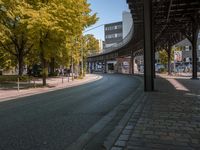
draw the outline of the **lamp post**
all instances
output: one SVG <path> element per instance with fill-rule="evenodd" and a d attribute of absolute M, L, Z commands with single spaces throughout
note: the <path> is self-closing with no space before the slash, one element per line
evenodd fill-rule
<path fill-rule="evenodd" d="M 73 48 L 71 51 L 71 68 L 72 78 L 72 82 L 74 79 L 74 67 L 73 62 L 74 64 L 73 59 Z M 76 39 L 76 37 L 74 41 L 75 41 L 75 47 L 76 45 L 76 41 L 77 43 Z"/>
<path fill-rule="evenodd" d="M 82 58 L 81 67 L 81 74 L 83 78 L 84 75 L 84 62 L 83 49 L 84 48 L 82 44 L 81 53 L 81 60 Z"/>
<path fill-rule="evenodd" d="M 86 41 L 82 40 L 81 44 L 82 42 L 81 47 L 81 61 L 82 59 L 81 64 L 81 74 L 83 77 L 84 73 L 84 55 L 83 50 L 84 52 L 84 45 L 85 47 L 84 42 L 87 44 L 88 43 L 88 39 L 87 38 Z"/>

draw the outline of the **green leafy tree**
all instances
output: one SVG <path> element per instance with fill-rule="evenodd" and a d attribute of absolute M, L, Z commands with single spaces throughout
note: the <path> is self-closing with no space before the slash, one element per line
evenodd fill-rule
<path fill-rule="evenodd" d="M 11 55 L 8 53 L 6 53 L 0 49 L 0 69 L 7 70 L 12 69 L 10 68 L 14 67 L 14 63 L 12 55 Z"/>
<path fill-rule="evenodd" d="M 25 15 L 31 11 L 31 6 L 27 4 L 24 0 L 19 1 L 7 0 L 1 0 L 0 3 L 0 31 L 1 29 L 0 36 L 0 49 L 4 51 L 4 53 L 8 53 L 13 56 L 17 61 L 18 68 L 19 72 L 19 75 L 22 75 L 23 71 L 24 61 L 25 58 L 32 49 L 33 45 L 31 41 L 28 36 L 29 31 L 27 27 L 28 25 L 28 17 L 29 16 Z"/>
<path fill-rule="evenodd" d="M 19 70 L 19 74 L 21 75 L 23 71 L 23 67 L 24 63 L 30 65 L 39 61 L 42 65 L 43 85 L 46 85 L 47 70 L 49 62 L 55 62 L 69 66 L 70 54 L 74 54 L 73 55 L 71 63 L 78 63 L 80 60 L 80 40 L 74 41 L 75 38 L 81 37 L 83 30 L 87 27 L 95 23 L 97 20 L 96 14 L 91 14 L 90 6 L 87 2 L 87 0 L 31 0 L 20 0 L 16 1 L 10 0 L 0 0 L 0 44 L 0 49 L 9 54 L 14 56 L 18 62 Z M 74 42 L 76 42 L 76 47 L 74 47 Z"/>
<path fill-rule="evenodd" d="M 85 50 L 85 54 L 86 56 L 92 54 L 96 54 L 100 52 L 99 41 L 93 36 L 95 35 L 89 34 L 88 34 L 84 36 Z"/>
<path fill-rule="evenodd" d="M 35 14 L 29 21 L 30 23 L 29 28 L 32 32 L 33 40 L 34 38 L 37 47 L 40 52 L 40 59 L 42 64 L 43 70 L 43 85 L 46 85 L 47 69 L 47 65 L 50 60 L 53 56 L 68 56 L 69 53 L 63 51 L 64 49 L 67 51 L 66 44 L 67 38 L 76 35 L 76 36 L 81 35 L 84 28 L 96 22 L 96 14 L 90 15 L 91 10 L 89 9 L 89 5 L 86 0 L 79 0 L 78 2 L 74 0 L 62 0 L 64 1 L 56 0 L 47 1 L 37 0 L 39 1 L 30 2 L 35 10 Z M 75 52 L 74 54 L 75 58 L 78 58 Z M 32 14 L 29 15 L 32 16 Z"/>
<path fill-rule="evenodd" d="M 164 48 L 163 50 L 159 51 L 159 56 L 161 64 L 167 65 L 168 61 L 168 54 Z"/>

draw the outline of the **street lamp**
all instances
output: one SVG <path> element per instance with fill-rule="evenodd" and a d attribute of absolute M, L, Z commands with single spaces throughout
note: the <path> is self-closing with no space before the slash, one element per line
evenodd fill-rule
<path fill-rule="evenodd" d="M 83 77 L 84 71 L 84 55 L 83 57 L 84 53 L 83 55 L 84 45 L 85 47 L 84 42 L 87 44 L 89 40 L 90 39 L 86 39 L 86 41 L 82 40 L 81 45 L 81 60 L 82 58 L 81 67 L 81 74 Z"/>
<path fill-rule="evenodd" d="M 83 55 L 83 48 L 84 50 L 83 42 L 81 42 L 81 75 L 83 78 L 84 68 L 84 64 L 83 66 L 84 61 L 83 58 L 84 60 Z M 83 40 L 82 39 L 82 41 L 83 41 Z"/>

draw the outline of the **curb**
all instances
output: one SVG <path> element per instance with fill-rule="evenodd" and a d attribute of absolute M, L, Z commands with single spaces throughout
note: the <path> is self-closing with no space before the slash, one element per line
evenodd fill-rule
<path fill-rule="evenodd" d="M 101 131 L 104 129 L 106 125 L 110 123 L 115 116 L 116 116 L 119 111 L 125 108 L 125 106 L 129 105 L 131 104 L 129 104 L 133 97 L 139 96 L 137 95 L 143 90 L 142 88 L 142 84 L 140 84 L 140 86 L 130 95 L 118 105 L 112 109 L 109 113 L 104 116 L 85 133 L 81 135 L 78 139 L 67 148 L 67 150 L 79 150 L 83 149 L 84 150 L 84 146 L 86 146 L 91 139 Z M 119 126 L 119 128 L 123 129 L 122 123 L 121 126 Z M 123 120 L 120 122 L 123 123 L 125 121 Z M 137 79 L 141 80 L 138 76 Z M 105 147 L 104 144 L 103 146 Z"/>
<path fill-rule="evenodd" d="M 132 115 L 134 115 L 134 113 L 137 113 L 139 108 L 141 107 L 141 101 L 143 102 L 146 98 L 145 94 L 143 90 L 143 86 L 141 84 L 137 92 L 137 93 L 130 98 L 133 98 L 137 94 L 139 94 L 139 95 L 135 101 L 124 115 L 120 121 L 117 126 L 115 126 L 114 130 L 109 134 L 103 144 L 104 149 L 106 150 L 110 150 L 115 144 L 118 145 L 126 145 L 125 141 L 121 140 L 120 135 L 122 132 L 123 131 L 127 132 L 126 135 L 123 136 L 127 141 L 129 137 L 131 132 L 130 131 L 132 128 L 132 126 L 127 125 Z M 121 147 L 114 147 L 114 149 L 118 149 Z M 139 78 L 141 82 L 142 82 L 141 78 L 137 77 L 138 78 Z"/>

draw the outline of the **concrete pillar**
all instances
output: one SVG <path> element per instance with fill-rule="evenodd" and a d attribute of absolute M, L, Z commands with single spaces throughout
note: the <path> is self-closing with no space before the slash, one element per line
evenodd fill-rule
<path fill-rule="evenodd" d="M 132 74 L 133 76 L 134 72 L 134 61 L 133 63 L 134 59 L 133 53 L 134 55 L 133 51 L 131 51 L 131 55 L 130 64 L 130 74 Z"/>
<path fill-rule="evenodd" d="M 194 23 L 193 26 L 192 41 L 192 79 L 198 79 L 197 70 L 197 47 L 198 33 L 199 29 L 198 31 L 198 25 Z"/>
<path fill-rule="evenodd" d="M 153 69 L 153 78 L 156 78 L 155 65 L 155 57 L 156 49 L 155 51 L 156 43 L 155 41 L 153 42 L 152 51 L 153 49 L 152 53 L 152 57 L 153 65 L 152 63 L 153 67 L 152 65 Z"/>
<path fill-rule="evenodd" d="M 104 73 L 107 73 L 107 62 L 108 61 L 104 60 Z"/>
<path fill-rule="evenodd" d="M 153 91 L 154 89 L 153 71 L 153 57 L 152 59 L 153 53 L 152 55 L 153 51 L 152 36 L 152 0 L 144 0 L 144 90 L 147 91 Z"/>
<path fill-rule="evenodd" d="M 171 51 L 172 47 L 169 43 L 168 46 L 168 51 L 167 49 L 168 58 L 168 75 L 171 75 Z"/>

